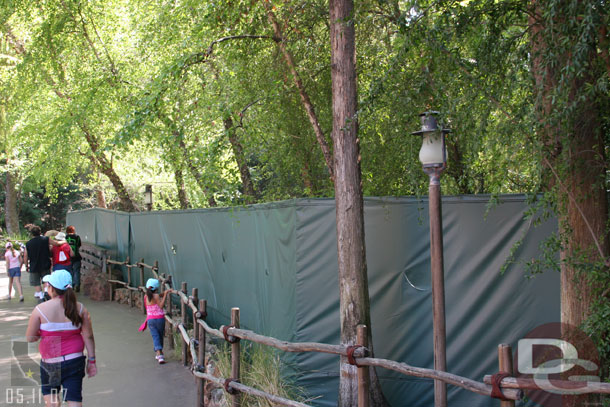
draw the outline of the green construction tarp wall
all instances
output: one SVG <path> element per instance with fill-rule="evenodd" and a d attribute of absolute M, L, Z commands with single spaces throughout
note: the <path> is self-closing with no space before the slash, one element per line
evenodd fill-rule
<path fill-rule="evenodd" d="M 158 259 L 161 273 L 170 274 L 176 283 L 187 281 L 189 289 L 198 287 L 199 297 L 207 300 L 210 323 L 216 326 L 227 323 L 232 306 L 241 308 L 241 326 L 286 341 L 338 344 L 340 324 L 334 199 L 302 199 L 247 207 L 178 211 L 127 213 L 96 209 L 71 212 L 67 218 L 84 240 L 108 248 L 116 259 L 143 259 L 149 264 Z M 524 215 L 529 210 L 522 195 L 499 196 L 497 204 L 490 205 L 489 196 L 443 197 L 443 222 L 447 336 L 447 365 L 450 372 L 480 381 L 484 375 L 497 372 L 497 344 L 507 343 L 516 348 L 517 341 L 538 325 L 559 321 L 559 272 L 548 271 L 528 279 L 522 263 L 540 255 L 540 242 L 557 230 L 556 219 L 549 219 L 536 225 Z M 365 198 L 365 226 L 369 287 L 375 356 L 427 368 L 433 368 L 428 212 L 426 199 L 406 198 Z M 339 373 L 338 356 L 325 354 L 301 353 L 286 355 L 285 360 L 301 386 L 315 399 L 311 404 L 322 406 L 336 405 Z M 433 406 L 433 381 L 405 376 L 378 368 L 383 392 L 392 406 Z M 448 385 L 448 398 L 451 406 L 495 406 L 498 401 Z M 501 268 L 513 250 L 516 261 L 502 274 Z"/>

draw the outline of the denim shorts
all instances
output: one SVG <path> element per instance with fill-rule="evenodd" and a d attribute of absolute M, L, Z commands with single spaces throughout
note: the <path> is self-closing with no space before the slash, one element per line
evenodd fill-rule
<path fill-rule="evenodd" d="M 74 359 L 57 363 L 49 363 L 41 362 L 40 368 L 42 389 L 42 395 L 56 394 L 59 395 L 61 390 L 61 396 L 64 401 L 82 402 L 82 382 L 85 375 L 85 365 L 86 357 L 82 356 Z"/>
<path fill-rule="evenodd" d="M 154 349 L 155 351 L 163 349 L 164 333 L 165 327 L 165 318 L 160 318 L 158 319 L 148 319 L 147 324 L 149 329 L 153 340 Z"/>
<path fill-rule="evenodd" d="M 14 268 L 10 268 L 8 271 L 9 278 L 10 277 L 21 277 L 21 269 L 20 267 L 16 267 Z"/>
<path fill-rule="evenodd" d="M 71 273 L 72 273 L 72 265 L 70 264 L 71 265 L 54 264 L 52 268 L 53 271 L 60 270 L 66 270 Z"/>

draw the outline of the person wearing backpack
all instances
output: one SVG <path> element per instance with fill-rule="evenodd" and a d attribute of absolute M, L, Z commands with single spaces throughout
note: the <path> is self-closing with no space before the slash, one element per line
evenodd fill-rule
<path fill-rule="evenodd" d="M 72 271 L 71 257 L 73 254 L 72 248 L 70 246 L 66 241 L 66 236 L 64 232 L 60 232 L 53 237 L 51 242 L 52 260 L 52 270 L 54 271 L 64 269 L 71 273 Z"/>
<path fill-rule="evenodd" d="M 66 241 L 70 246 L 74 254 L 71 258 L 72 268 L 72 276 L 74 287 L 75 292 L 80 292 L 80 282 L 81 257 L 79 251 L 81 244 L 81 240 L 80 236 L 75 233 L 75 227 L 71 225 L 66 228 L 67 237 L 66 235 Z"/>

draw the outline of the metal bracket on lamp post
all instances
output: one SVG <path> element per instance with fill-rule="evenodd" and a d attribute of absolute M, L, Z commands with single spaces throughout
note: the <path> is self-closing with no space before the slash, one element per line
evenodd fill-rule
<path fill-rule="evenodd" d="M 446 168 L 446 164 L 441 164 L 443 165 L 424 165 L 423 167 L 423 171 L 429 176 L 430 184 L 431 185 L 439 185 L 440 187 L 440 176 L 444 171 Z"/>

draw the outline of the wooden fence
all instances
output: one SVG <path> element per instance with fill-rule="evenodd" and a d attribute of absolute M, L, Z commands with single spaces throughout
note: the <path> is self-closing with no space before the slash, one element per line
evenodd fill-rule
<path fill-rule="evenodd" d="M 182 281 L 180 289 L 176 292 L 180 301 L 180 318 L 173 318 L 171 295 L 170 300 L 166 302 L 167 310 L 165 318 L 170 325 L 168 332 L 170 348 L 173 348 L 173 329 L 180 333 L 182 344 L 182 362 L 197 379 L 197 407 L 205 407 L 204 388 L 206 380 L 224 388 L 231 397 L 231 407 L 240 407 L 240 394 L 244 393 L 263 398 L 280 405 L 306 407 L 306 404 L 267 393 L 240 383 L 240 340 L 246 340 L 278 349 L 287 352 L 318 352 L 346 356 L 350 364 L 357 366 L 358 376 L 358 407 L 367 407 L 369 402 L 369 375 L 368 370 L 370 366 L 392 370 L 408 376 L 438 380 L 467 390 L 479 394 L 500 399 L 502 407 L 515 406 L 515 400 L 521 400 L 524 395 L 523 389 L 557 390 L 558 388 L 569 389 L 574 394 L 599 393 L 610 394 L 610 383 L 562 381 L 555 380 L 546 387 L 530 379 L 517 379 L 512 376 L 512 352 L 509 345 L 502 344 L 498 346 L 499 374 L 485 376 L 483 382 L 476 381 L 447 372 L 411 366 L 405 363 L 384 359 L 369 357 L 366 340 L 367 336 L 367 326 L 359 325 L 357 329 L 357 342 L 354 346 L 334 345 L 310 342 L 295 343 L 280 340 L 240 328 L 240 308 L 231 308 L 231 324 L 215 329 L 206 324 L 207 310 L 206 300 L 198 298 L 198 288 L 192 288 L 191 295 L 187 295 L 187 283 Z M 132 295 L 139 294 L 142 300 L 142 312 L 146 313 L 144 302 L 145 288 L 144 274 L 147 269 L 161 282 L 161 292 L 174 288 L 170 276 L 159 274 L 158 261 L 151 265 L 146 264 L 143 259 L 135 264 L 129 264 L 129 258 L 122 262 L 116 261 L 106 258 L 103 270 L 107 271 L 111 301 L 115 285 L 121 285 L 129 290 L 129 304 L 133 307 Z M 231 378 L 220 378 L 206 372 L 205 359 L 205 346 L 207 334 L 226 340 L 231 346 Z M 111 265 L 119 265 L 130 269 L 135 268 L 140 269 L 138 282 L 135 286 L 128 271 L 128 282 L 111 279 Z M 188 309 L 192 311 L 191 315 L 195 337 L 190 337 L 187 330 L 189 316 Z M 187 362 L 190 354 L 191 363 Z"/>
<path fill-rule="evenodd" d="M 106 273 L 107 262 L 106 261 L 108 258 L 108 251 L 101 247 L 88 243 L 83 243 L 79 249 L 79 253 L 81 257 L 81 273 L 94 272 L 100 269 L 102 273 Z"/>

